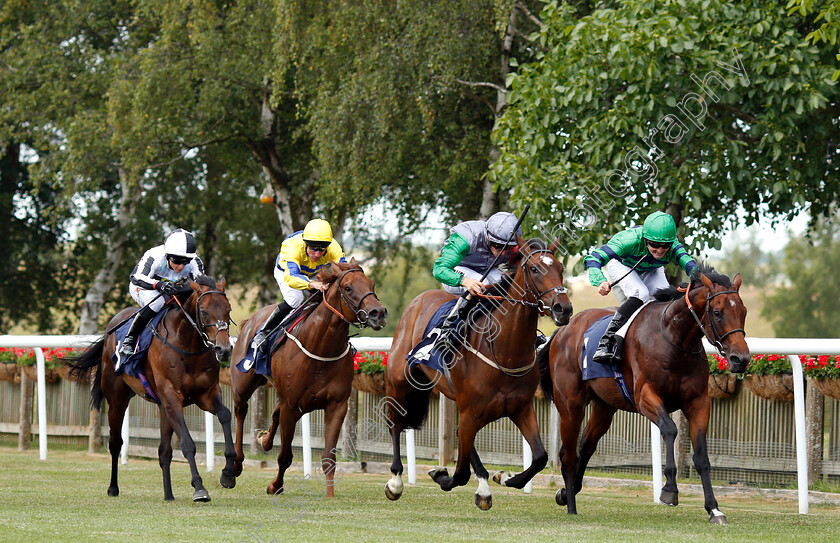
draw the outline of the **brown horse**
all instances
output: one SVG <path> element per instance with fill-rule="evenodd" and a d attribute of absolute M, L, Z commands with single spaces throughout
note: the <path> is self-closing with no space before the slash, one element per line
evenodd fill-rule
<path fill-rule="evenodd" d="M 170 471 L 172 455 L 171 434 L 177 433 L 183 453 L 190 465 L 195 501 L 211 501 L 197 469 L 195 460 L 196 446 L 185 423 L 183 408 L 191 403 L 218 416 L 224 432 L 226 464 L 219 480 L 224 488 L 233 488 L 235 481 L 233 465 L 234 457 L 230 411 L 222 402 L 219 380 L 220 362 L 230 358 L 231 345 L 228 331 L 231 307 L 225 293 L 226 282 L 223 278 L 217 283 L 208 277 L 200 277 L 197 282 L 190 282 L 191 291 L 180 309 L 168 311 L 158 325 L 144 364 L 143 371 L 151 391 L 160 402 L 161 438 L 159 449 L 159 462 L 163 472 L 164 500 L 173 500 Z M 122 444 L 121 429 L 129 400 L 136 394 L 152 402 L 140 379 L 123 374 L 116 376 L 112 359 L 115 347 L 115 334 L 107 333 L 75 360 L 71 371 L 80 383 L 91 371 L 95 371 L 91 393 L 91 406 L 99 410 L 103 397 L 108 402 L 110 431 L 109 446 L 112 462 L 109 496 L 118 496 L 118 460 Z M 118 313 L 108 324 L 109 331 L 132 315 L 137 309 L 127 308 Z M 170 303 L 180 301 L 173 298 Z"/>
<path fill-rule="evenodd" d="M 562 469 L 565 485 L 556 495 L 557 504 L 567 505 L 569 514 L 577 514 L 575 496 L 580 490 L 585 469 L 600 439 L 608 430 L 616 410 L 637 411 L 657 425 L 666 442 L 666 482 L 659 497 L 663 503 L 674 506 L 678 504 L 674 447 L 677 429 L 668 414 L 680 408 L 688 419 L 694 452 L 693 460 L 703 485 L 706 509 L 712 523 L 725 524 L 727 519 L 719 510 L 711 485 L 706 436 L 710 415 L 710 401 L 708 395 L 708 363 L 701 341 L 704 335 L 725 355 L 733 372 L 743 372 L 749 362 L 750 355 L 743 331 L 746 310 L 738 293 L 742 281 L 738 274 L 733 281 L 705 265 L 695 267 L 690 284 L 684 294 L 673 287 L 655 293 L 656 301 L 644 307 L 628 328 L 623 347 L 620 369 L 635 405 L 631 405 L 622 395 L 614 378 L 600 378 L 583 381 L 580 362 L 584 333 L 590 325 L 611 312 L 607 310 L 593 309 L 576 314 L 568 325 L 555 333 L 548 348 L 543 350 L 539 359 L 542 388 L 553 399 L 561 418 Z M 591 414 L 578 446 L 578 439 L 586 403 L 591 403 Z"/>
<path fill-rule="evenodd" d="M 292 441 L 296 424 L 303 414 L 319 409 L 325 409 L 325 444 L 322 459 L 322 469 L 327 483 L 326 496 L 334 496 L 335 448 L 341 426 L 347 411 L 353 376 L 353 352 L 348 341 L 350 324 L 380 330 L 386 323 L 387 311 L 375 295 L 373 281 L 367 277 L 354 258 L 348 263 L 330 263 L 317 274 L 317 281 L 331 284 L 321 302 L 311 310 L 303 321 L 288 334 L 289 338 L 272 353 L 271 372 L 278 398 L 269 431 L 259 437 L 263 450 L 270 451 L 279 424 L 281 435 L 281 449 L 278 455 L 278 476 L 266 487 L 269 494 L 282 494 L 284 473 L 292 463 Z M 232 356 L 231 375 L 237 424 L 235 447 L 235 474 L 241 474 L 244 457 L 243 432 L 248 400 L 256 389 L 266 383 L 265 376 L 256 374 L 254 367 L 244 374 L 235 366 L 244 356 L 253 337 L 275 306 L 266 306 L 244 322 Z"/>
<path fill-rule="evenodd" d="M 397 327 L 386 373 L 386 388 L 389 424 L 393 446 L 392 477 L 385 486 L 386 496 L 392 500 L 400 499 L 403 489 L 399 438 L 402 430 L 421 427 L 427 415 L 430 391 L 434 388 L 456 402 L 460 417 L 457 466 L 451 478 L 445 468 L 430 471 L 430 476 L 446 491 L 468 483 L 471 463 L 480 482 L 475 501 L 480 509 L 489 509 L 492 505 L 487 472 L 474 449 L 476 433 L 489 423 L 503 417 L 509 417 L 519 428 L 532 450 L 533 463 L 524 471 L 501 482 L 509 487 L 522 488 L 547 463 L 547 455 L 540 438 L 533 400 L 539 378 L 534 361 L 534 343 L 539 315 L 548 313 L 559 326 L 568 322 L 572 309 L 563 281 L 563 265 L 552 256 L 558 241 L 546 249 L 542 241 L 517 238 L 522 256 L 513 275 L 509 275 L 494 289 L 503 293 L 498 303 L 476 319 L 477 310 L 470 314 L 465 347 L 453 359 L 447 379 L 431 368 L 421 365 L 409 365 L 405 356 L 423 339 L 427 324 L 437 309 L 444 303 L 453 299 L 453 295 L 441 290 L 430 290 L 419 295 L 406 308 Z"/>

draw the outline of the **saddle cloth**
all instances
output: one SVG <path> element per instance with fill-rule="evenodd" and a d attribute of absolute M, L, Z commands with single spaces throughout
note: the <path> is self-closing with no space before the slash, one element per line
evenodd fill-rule
<path fill-rule="evenodd" d="M 434 345 L 442 331 L 440 327 L 457 302 L 457 298 L 446 302 L 437 309 L 427 324 L 424 333 L 424 337 L 412 350 L 406 357 L 407 361 L 412 365 L 420 364 L 425 365 L 444 374 L 444 365 L 450 366 L 455 349 L 452 343 L 463 340 L 466 330 L 466 321 L 459 318 L 452 325 L 454 340 L 441 345 Z"/>
<path fill-rule="evenodd" d="M 148 324 L 141 332 L 137 340 L 134 354 L 127 357 L 120 354 L 120 349 L 134 319 L 134 316 L 130 317 L 117 328 L 113 332 L 116 342 L 115 352 L 111 355 L 116 375 L 124 373 L 132 377 L 141 378 L 144 361 L 153 337 L 153 332 L 166 313 L 171 308 L 167 306 L 153 317 Z M 144 375 L 141 380 L 146 378 Z"/>
<path fill-rule="evenodd" d="M 271 369 L 271 356 L 283 342 L 286 338 L 286 324 L 299 316 L 301 316 L 288 327 L 288 331 L 294 328 L 302 319 L 302 315 L 304 311 L 310 304 L 303 304 L 291 312 L 283 321 L 277 329 L 268 336 L 266 340 L 271 347 L 266 353 L 255 350 L 250 341 L 246 352 L 242 359 L 236 364 L 236 368 L 243 373 L 247 373 L 253 366 L 256 373 L 270 378 L 272 376 Z M 266 320 L 261 325 L 257 332 L 262 331 L 268 321 Z"/>

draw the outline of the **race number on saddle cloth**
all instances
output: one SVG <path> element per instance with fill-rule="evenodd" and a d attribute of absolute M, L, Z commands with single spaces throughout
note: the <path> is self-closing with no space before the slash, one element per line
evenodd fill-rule
<path fill-rule="evenodd" d="M 443 304 L 436 310 L 426 327 L 424 337 L 412 350 L 406 357 L 410 365 L 421 364 L 444 374 L 444 365 L 451 366 L 453 351 L 451 343 L 444 345 L 436 345 L 436 341 L 442 332 L 441 326 L 454 307 L 458 300 L 454 299 Z M 457 342 L 462 342 L 466 335 L 466 320 L 457 317 L 451 326 L 453 332 L 451 339 Z"/>

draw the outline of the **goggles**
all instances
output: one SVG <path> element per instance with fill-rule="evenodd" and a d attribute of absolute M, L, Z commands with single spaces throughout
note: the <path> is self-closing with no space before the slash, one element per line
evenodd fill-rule
<path fill-rule="evenodd" d="M 672 244 L 670 243 L 666 243 L 654 242 L 649 240 L 645 240 L 647 246 L 653 249 L 663 249 L 670 248 Z"/>
<path fill-rule="evenodd" d="M 184 265 L 188 264 L 191 260 L 191 258 L 181 256 L 171 255 L 167 258 L 172 264 L 179 265 Z"/>

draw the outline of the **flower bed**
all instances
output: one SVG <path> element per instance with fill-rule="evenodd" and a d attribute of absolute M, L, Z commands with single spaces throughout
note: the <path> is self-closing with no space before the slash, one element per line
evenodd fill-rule
<path fill-rule="evenodd" d="M 727 361 L 721 356 L 715 354 L 713 355 L 708 355 L 709 369 L 710 373 L 708 385 L 708 393 L 711 398 L 720 399 L 728 397 L 734 394 L 737 390 L 739 380 L 736 375 L 729 372 L 729 366 Z"/>
<path fill-rule="evenodd" d="M 800 355 L 800 359 L 803 365 L 803 370 L 806 376 L 812 379 L 812 384 L 825 395 L 836 399 L 840 399 L 840 357 L 836 356 L 810 356 Z"/>
<path fill-rule="evenodd" d="M 384 373 L 386 368 L 389 355 L 387 352 L 378 351 L 380 352 L 367 352 L 363 353 L 357 352 L 354 356 L 354 372 L 353 387 L 360 391 L 376 394 L 384 394 L 385 390 Z"/>
<path fill-rule="evenodd" d="M 34 381 L 36 377 L 35 370 L 36 358 L 33 351 L 27 348 L 0 348 L 0 380 L 13 381 L 19 384 L 21 375 L 24 371 Z M 46 383 L 56 383 L 61 376 L 67 378 L 68 366 L 63 361 L 73 350 L 68 348 L 44 349 Z"/>

